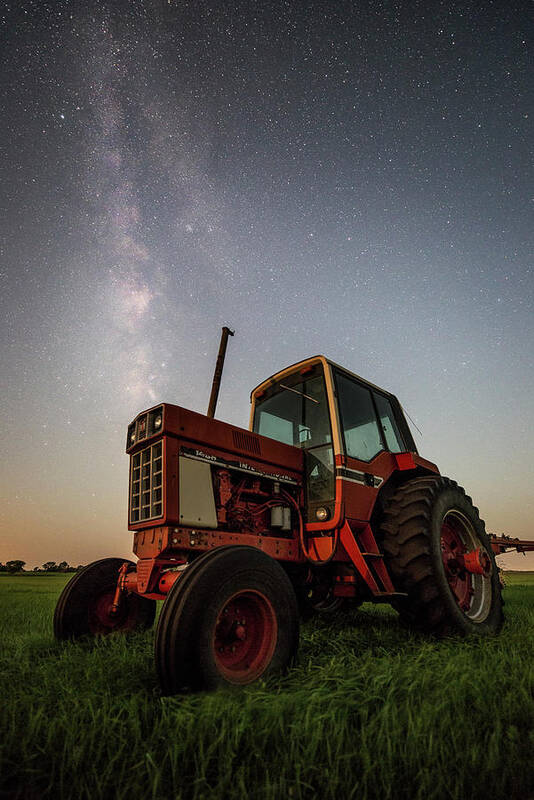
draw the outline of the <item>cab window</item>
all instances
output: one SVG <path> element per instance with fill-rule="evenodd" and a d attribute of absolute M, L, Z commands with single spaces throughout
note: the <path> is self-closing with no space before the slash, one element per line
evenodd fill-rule
<path fill-rule="evenodd" d="M 374 393 L 374 397 L 380 422 L 386 441 L 388 450 L 393 453 L 398 453 L 403 452 L 407 449 L 404 443 L 393 412 L 390 401 L 382 395 Z"/>
<path fill-rule="evenodd" d="M 333 502 L 335 491 L 334 459 L 328 403 L 324 378 L 320 367 L 315 367 L 315 374 L 308 378 L 304 378 L 298 373 L 289 376 L 266 390 L 265 396 L 256 399 L 253 426 L 253 430 L 260 434 L 303 449 L 305 453 L 304 458 L 306 481 L 307 513 L 308 521 L 315 521 L 315 509 L 318 505 Z"/>
<path fill-rule="evenodd" d="M 324 381 L 322 374 L 305 381 L 297 375 L 297 381 L 292 375 L 272 388 L 270 396 L 256 401 L 256 405 L 253 428 L 255 432 L 288 444 L 308 450 L 320 446 L 331 443 L 330 423 Z"/>
<path fill-rule="evenodd" d="M 264 409 L 259 416 L 259 424 L 254 428 L 259 434 L 276 440 L 286 444 L 293 445 L 294 434 L 294 429 L 293 422 L 279 415 L 279 413 L 271 413 Z M 274 409 L 274 411 L 279 411 L 279 409 Z"/>
<path fill-rule="evenodd" d="M 377 421 L 375 410 L 370 390 L 339 372 L 336 376 L 341 423 L 345 444 L 346 455 L 364 461 L 371 461 L 384 447 Z"/>

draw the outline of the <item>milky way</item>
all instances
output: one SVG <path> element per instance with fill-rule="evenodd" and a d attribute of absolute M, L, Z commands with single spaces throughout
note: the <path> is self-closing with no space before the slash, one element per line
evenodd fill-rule
<path fill-rule="evenodd" d="M 6 5 L 3 13 L 1 153 L 3 210 L 1 217 L 2 315 L 5 445 L 0 558 L 83 560 L 130 551 L 126 520 L 127 460 L 123 453 L 126 424 L 140 410 L 162 400 L 205 411 L 221 324 L 235 328 L 221 389 L 219 417 L 247 426 L 249 389 L 280 367 L 318 351 L 397 394 L 424 434 L 416 438 L 420 451 L 470 490 L 491 530 L 533 538 L 532 470 L 534 391 L 533 13 L 530 3 L 492 2 L 481 11 L 451 3 L 323 3 L 65 2 Z"/>

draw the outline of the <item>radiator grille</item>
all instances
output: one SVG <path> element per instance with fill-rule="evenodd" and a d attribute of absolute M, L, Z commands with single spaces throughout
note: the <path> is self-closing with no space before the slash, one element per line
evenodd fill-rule
<path fill-rule="evenodd" d="M 130 522 L 133 523 L 161 517 L 163 512 L 162 492 L 163 488 L 163 468 L 162 443 L 161 441 L 142 450 L 131 457 L 130 488 Z"/>
<path fill-rule="evenodd" d="M 261 454 L 259 439 L 252 434 L 239 431 L 233 431 L 233 443 L 236 448 L 242 450 L 247 450 L 252 453 L 259 455 Z"/>

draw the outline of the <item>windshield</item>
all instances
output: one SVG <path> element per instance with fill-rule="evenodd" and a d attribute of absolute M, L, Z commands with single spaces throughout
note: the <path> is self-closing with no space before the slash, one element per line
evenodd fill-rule
<path fill-rule="evenodd" d="M 317 367 L 310 377 L 305 379 L 298 373 L 288 377 L 267 390 L 265 397 L 256 400 L 253 429 L 257 433 L 287 444 L 305 449 L 305 461 L 307 512 L 307 521 L 315 521 L 315 509 L 321 505 L 333 503 L 335 492 L 334 463 L 331 429 L 325 384 L 322 372 Z"/>
<path fill-rule="evenodd" d="M 323 376 L 321 375 L 303 380 L 299 374 L 288 378 L 269 390 L 269 395 L 256 401 L 253 430 L 258 433 L 287 444 L 307 449 L 331 443 L 331 435 L 327 401 Z"/>

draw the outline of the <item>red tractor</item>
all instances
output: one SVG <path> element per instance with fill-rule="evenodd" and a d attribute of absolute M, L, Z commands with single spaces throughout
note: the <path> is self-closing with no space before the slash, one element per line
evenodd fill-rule
<path fill-rule="evenodd" d="M 287 667 L 297 652 L 300 616 L 318 611 L 335 611 L 341 603 L 389 602 L 408 625 L 441 637 L 453 633 L 490 635 L 498 633 L 503 619 L 500 585 L 491 544 L 477 509 L 456 482 L 441 476 L 436 466 L 419 455 L 397 397 L 318 355 L 278 372 L 253 389 L 249 431 L 168 403 L 141 412 L 128 427 L 126 452 L 130 455 L 129 522 L 137 563 L 111 558 L 94 562 L 72 577 L 59 599 L 54 618 L 55 636 L 60 639 L 147 628 L 154 622 L 157 600 L 164 600 L 155 635 L 156 666 L 163 692 L 246 684 Z"/>

